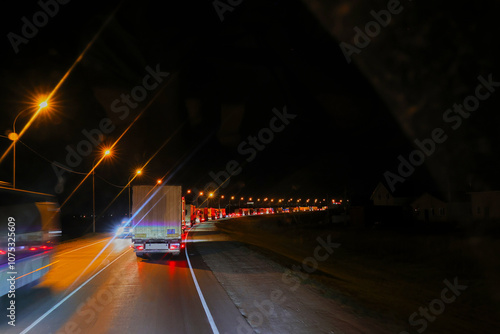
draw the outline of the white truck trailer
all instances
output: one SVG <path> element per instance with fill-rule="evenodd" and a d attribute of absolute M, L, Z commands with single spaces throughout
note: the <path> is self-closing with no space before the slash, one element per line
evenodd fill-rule
<path fill-rule="evenodd" d="M 148 257 L 152 254 L 165 254 L 180 255 L 184 250 L 185 246 L 183 238 L 183 233 L 182 224 L 183 218 L 182 195 L 181 186 L 132 186 L 132 227 L 133 225 L 132 239 L 133 247 L 137 257 Z"/>

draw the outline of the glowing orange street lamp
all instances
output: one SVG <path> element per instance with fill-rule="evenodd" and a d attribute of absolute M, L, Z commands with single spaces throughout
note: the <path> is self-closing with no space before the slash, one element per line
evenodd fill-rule
<path fill-rule="evenodd" d="M 3 154 L 0 158 L 0 163 L 2 162 L 11 149 L 13 149 L 14 164 L 13 177 L 13 188 L 15 188 L 15 149 L 16 143 L 28 129 L 37 117 L 42 110 L 48 106 L 47 100 L 38 104 L 38 110 L 33 114 L 28 122 L 24 127 L 18 135 L 15 129 L 15 124 L 19 116 L 24 112 L 30 108 L 25 109 L 18 113 L 13 123 L 13 133 L 9 134 L 8 138 L 13 141 L 13 142 Z"/>
<path fill-rule="evenodd" d="M 224 197 L 226 196 L 222 195 L 219 197 L 219 209 L 220 211 L 221 199 L 222 199 L 226 198 Z"/>
<path fill-rule="evenodd" d="M 15 190 L 16 186 L 16 144 L 19 139 L 20 139 L 20 135 L 16 133 L 16 122 L 20 115 L 22 114 L 29 109 L 25 109 L 18 113 L 18 114 L 14 120 L 13 125 L 13 132 L 8 133 L 8 139 L 10 139 L 13 143 L 12 142 L 13 148 L 13 183 L 12 185 Z M 40 111 L 48 105 L 46 101 L 43 102 L 39 104 L 39 109 L 37 113 Z"/>

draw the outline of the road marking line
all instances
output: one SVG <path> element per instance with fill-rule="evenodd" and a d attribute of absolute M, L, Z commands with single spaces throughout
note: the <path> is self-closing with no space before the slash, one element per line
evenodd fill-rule
<path fill-rule="evenodd" d="M 67 254 L 84 248 L 100 243 L 106 241 L 106 239 L 99 241 L 76 249 L 66 252 L 60 254 L 56 254 L 56 256 L 59 256 Z"/>
<path fill-rule="evenodd" d="M 56 263 L 60 261 L 56 261 L 51 263 L 50 263 L 47 265 L 39 268 L 23 275 L 15 278 L 16 280 L 31 274 L 48 267 L 55 264 Z"/>
<path fill-rule="evenodd" d="M 55 305 L 36 320 L 29 326 L 23 330 L 20 334 L 24 334 L 31 330 L 34 327 L 51 313 L 64 303 L 67 300 L 93 279 L 108 267 L 124 255 L 132 249 L 127 249 L 127 250 L 110 263 L 105 267 L 95 274 L 64 298 Z"/>
<path fill-rule="evenodd" d="M 187 248 L 187 244 L 186 242 L 185 253 L 186 257 L 195 286 L 201 301 L 203 307 L 211 327 L 214 334 L 219 334 L 219 333 L 218 329 L 210 312 L 202 293 L 190 262 L 188 253 Z M 186 240 L 187 240 L 190 229 L 186 233 Z"/>

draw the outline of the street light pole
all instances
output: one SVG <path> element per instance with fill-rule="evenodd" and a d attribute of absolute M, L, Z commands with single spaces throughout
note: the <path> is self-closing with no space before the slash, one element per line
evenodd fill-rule
<path fill-rule="evenodd" d="M 16 122 L 19 116 L 28 109 L 25 109 L 20 112 L 19 113 L 14 120 L 13 125 L 13 132 L 8 135 L 8 138 L 12 140 L 13 142 L 13 180 L 12 185 L 13 183 L 13 189 L 16 189 L 16 145 L 18 138 L 19 140 L 19 136 L 16 132 Z"/>
<path fill-rule="evenodd" d="M 95 168 L 93 165 L 92 174 L 93 178 L 92 176 L 93 182 L 92 180 L 93 186 L 93 216 L 92 214 L 93 220 L 93 233 L 95 233 Z"/>
<path fill-rule="evenodd" d="M 16 144 L 17 140 L 16 138 L 13 142 L 13 189 L 16 189 L 16 154 Z M 15 134 L 15 131 L 14 132 Z"/>
<path fill-rule="evenodd" d="M 92 167 L 92 183 L 93 203 L 93 215 L 92 213 L 93 221 L 93 232 L 95 235 L 95 220 L 96 222 L 95 215 L 95 168 L 98 167 L 94 164 L 97 159 L 97 158 L 93 160 Z M 98 166 L 102 160 L 112 152 L 108 149 L 104 151 L 104 153 L 102 157 L 101 157 Z"/>
<path fill-rule="evenodd" d="M 38 113 L 38 112 L 47 107 L 48 103 L 45 101 L 41 103 L 40 102 L 38 111 L 37 111 L 28 124 L 21 132 L 20 134 L 17 134 L 15 128 L 16 122 L 20 115 L 24 113 L 26 111 L 30 109 L 31 108 L 27 108 L 18 113 L 14 120 L 13 125 L 13 132 L 9 133 L 8 138 L 13 141 L 12 145 L 13 153 L 13 177 L 12 186 L 15 190 L 16 186 L 16 144 L 20 137 L 26 130 L 29 125 L 34 119 Z M 4 155 L 8 152 L 8 149 Z M 4 158 L 3 157 L 0 159 L 0 160 Z"/>

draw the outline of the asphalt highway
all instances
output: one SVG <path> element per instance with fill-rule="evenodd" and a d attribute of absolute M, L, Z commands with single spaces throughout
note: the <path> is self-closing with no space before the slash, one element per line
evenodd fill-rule
<path fill-rule="evenodd" d="M 150 259 L 138 259 L 130 247 L 130 239 L 116 239 L 108 235 L 101 235 L 60 244 L 53 258 L 53 264 L 50 272 L 38 285 L 16 291 L 16 327 L 10 326 L 5 318 L 0 324 L 0 333 L 56 333 L 61 334 L 98 333 L 234 333 L 238 331 L 244 333 L 253 332 L 248 324 L 204 262 L 196 249 L 197 238 L 195 226 L 188 235 L 187 256 L 167 256 Z M 2 309 L 7 306 L 7 298 L 2 298 Z"/>

